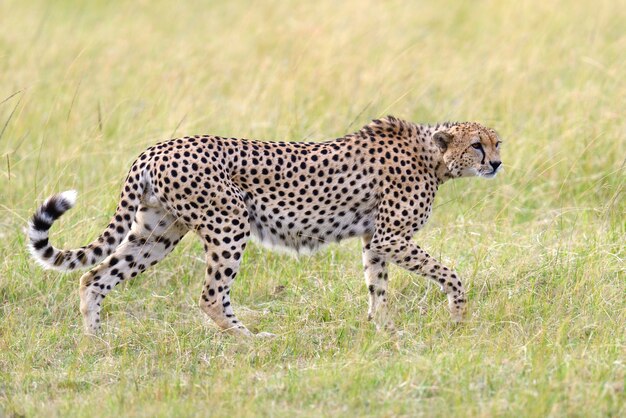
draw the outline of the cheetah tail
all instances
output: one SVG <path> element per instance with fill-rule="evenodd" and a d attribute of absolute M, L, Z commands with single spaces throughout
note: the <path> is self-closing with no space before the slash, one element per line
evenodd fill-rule
<path fill-rule="evenodd" d="M 129 231 L 139 203 L 139 199 L 133 192 L 128 196 L 122 192 L 122 199 L 111 222 L 102 234 L 90 244 L 76 249 L 66 250 L 57 249 L 49 243 L 49 230 L 54 222 L 75 204 L 77 193 L 74 189 L 50 196 L 37 210 L 30 220 L 28 230 L 28 247 L 31 254 L 40 265 L 47 269 L 66 271 L 92 266 L 111 254 L 116 247 L 120 244 Z"/>

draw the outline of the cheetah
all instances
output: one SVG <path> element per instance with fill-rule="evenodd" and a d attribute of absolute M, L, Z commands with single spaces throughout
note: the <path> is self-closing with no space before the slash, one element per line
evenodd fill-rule
<path fill-rule="evenodd" d="M 204 135 L 172 139 L 150 147 L 134 161 L 124 183 L 118 206 L 108 227 L 90 244 L 73 250 L 60 250 L 49 244 L 48 233 L 52 223 L 75 204 L 76 191 L 68 191 L 51 196 L 38 209 L 29 222 L 28 236 L 30 253 L 43 267 L 65 271 L 95 266 L 80 278 L 80 306 L 86 334 L 97 334 L 101 329 L 100 314 L 102 301 L 117 284 L 133 278 L 168 255 L 190 230 L 203 242 L 206 265 L 204 282 L 199 302 L 201 309 L 222 329 L 241 336 L 255 336 L 235 315 L 230 294 L 247 243 L 252 237 L 269 246 L 286 248 L 298 252 L 310 252 L 330 243 L 356 237 L 362 239 L 362 256 L 366 286 L 369 293 L 368 319 L 373 320 L 377 329 L 393 329 L 388 306 L 388 264 L 392 263 L 433 280 L 447 296 L 452 321 L 461 321 L 466 307 L 465 289 L 458 274 L 442 264 L 413 242 L 412 237 L 429 220 L 435 195 L 440 185 L 450 179 L 474 176 L 492 178 L 501 170 L 500 148 L 501 140 L 496 131 L 474 122 L 422 125 L 389 116 L 371 122 L 356 132 L 337 139 L 321 142 L 272 142 Z M 272 335 L 259 332 L 259 337 Z"/>

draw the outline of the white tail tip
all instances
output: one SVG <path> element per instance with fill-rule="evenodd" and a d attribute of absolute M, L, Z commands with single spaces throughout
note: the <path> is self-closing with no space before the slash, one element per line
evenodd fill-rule
<path fill-rule="evenodd" d="M 73 207 L 76 202 L 77 196 L 78 194 L 76 190 L 69 190 L 61 193 L 60 194 L 60 195 L 69 205 Z"/>

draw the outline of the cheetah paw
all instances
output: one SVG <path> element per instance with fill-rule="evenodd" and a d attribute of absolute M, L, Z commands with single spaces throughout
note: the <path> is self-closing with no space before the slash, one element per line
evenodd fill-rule
<path fill-rule="evenodd" d="M 277 335 L 267 332 L 260 332 L 256 334 L 255 335 L 256 338 L 265 339 L 275 338 L 276 336 Z"/>
<path fill-rule="evenodd" d="M 458 324 L 464 322 L 465 316 L 465 315 L 464 311 L 460 311 L 456 310 L 451 312 L 451 317 L 452 321 L 454 324 Z"/>

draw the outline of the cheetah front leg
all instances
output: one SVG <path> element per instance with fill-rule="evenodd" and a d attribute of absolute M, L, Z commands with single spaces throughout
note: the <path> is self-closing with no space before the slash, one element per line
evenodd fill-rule
<path fill-rule="evenodd" d="M 395 264 L 409 271 L 418 273 L 436 282 L 447 295 L 449 304 L 450 311 L 453 321 L 458 322 L 462 320 L 466 304 L 465 290 L 456 272 L 448 268 L 432 257 L 418 246 L 407 239 L 375 236 L 370 243 L 370 250 L 382 256 L 387 256 Z"/>
<path fill-rule="evenodd" d="M 377 253 L 373 252 L 370 247 L 370 242 L 372 237 L 368 235 L 363 237 L 363 247 L 362 251 L 364 272 L 366 285 L 369 293 L 369 299 L 368 320 L 373 320 L 378 330 L 383 329 L 394 330 L 393 323 L 389 317 L 387 302 L 388 271 L 386 258 Z"/>

